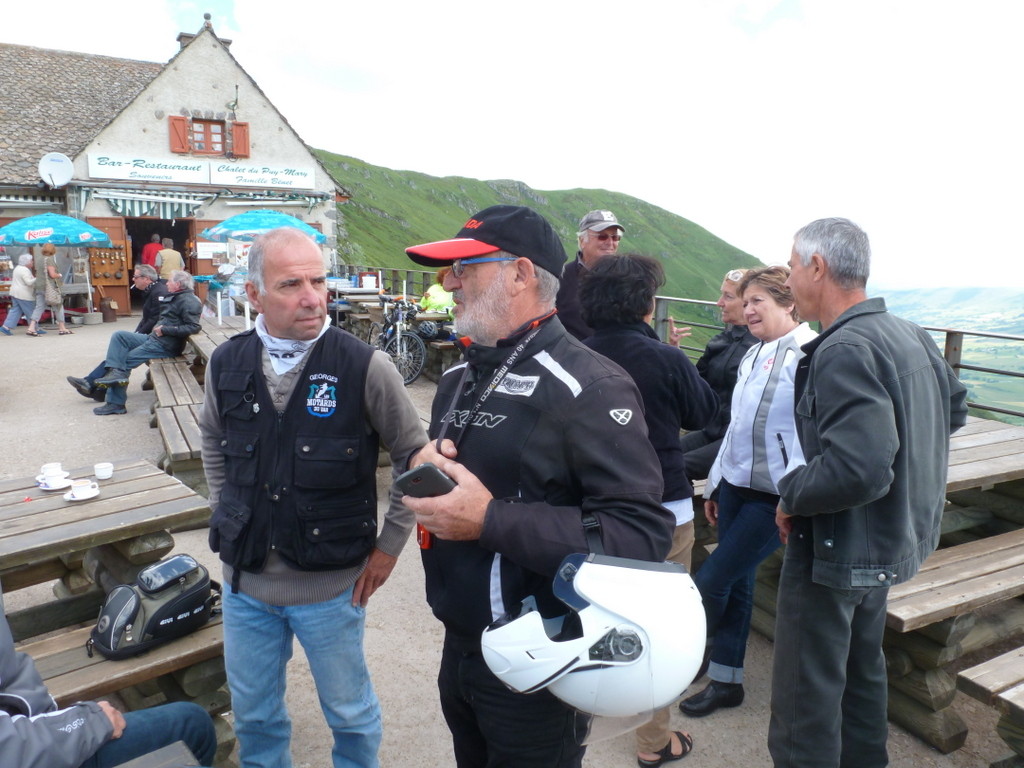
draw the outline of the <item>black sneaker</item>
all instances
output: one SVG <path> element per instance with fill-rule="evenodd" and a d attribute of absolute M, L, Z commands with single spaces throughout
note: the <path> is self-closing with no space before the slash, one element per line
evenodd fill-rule
<path fill-rule="evenodd" d="M 127 386 L 129 379 L 129 372 L 123 369 L 118 369 L 114 368 L 107 371 L 104 376 L 95 380 L 95 386 L 102 388 L 106 388 L 120 386 Z"/>
<path fill-rule="evenodd" d="M 93 390 L 89 383 L 86 379 L 69 376 L 65 378 L 69 384 L 80 394 L 84 397 L 91 398 L 93 397 Z"/>
<path fill-rule="evenodd" d="M 104 405 L 93 409 L 94 414 L 103 416 L 106 415 L 115 415 L 126 414 L 126 407 L 112 403 L 108 403 Z"/>

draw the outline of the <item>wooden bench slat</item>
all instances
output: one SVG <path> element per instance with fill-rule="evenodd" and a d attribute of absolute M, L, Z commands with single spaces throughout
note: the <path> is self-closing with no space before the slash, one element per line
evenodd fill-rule
<path fill-rule="evenodd" d="M 902 599 L 888 605 L 886 625 L 899 632 L 907 632 L 935 622 L 989 605 L 1020 594 L 1024 576 L 1024 564 L 1012 568 L 940 587 Z"/>
<path fill-rule="evenodd" d="M 998 695 L 996 702 L 997 707 L 1004 713 L 1014 715 L 1019 719 L 1024 717 L 1024 683 L 1004 691 Z"/>
<path fill-rule="evenodd" d="M 113 661 L 106 659 L 96 651 L 90 659 L 84 646 L 92 628 L 88 627 L 66 633 L 58 637 L 23 645 L 18 648 L 32 657 L 45 680 L 48 688 L 61 707 L 77 701 L 98 698 L 124 688 L 223 654 L 223 629 L 218 617 L 188 636 L 171 641 L 130 659 Z"/>
<path fill-rule="evenodd" d="M 1000 694 L 1024 683 L 1024 646 L 1010 651 L 983 663 L 961 671 L 957 677 L 957 686 L 959 690 L 986 704 L 993 705 Z"/>

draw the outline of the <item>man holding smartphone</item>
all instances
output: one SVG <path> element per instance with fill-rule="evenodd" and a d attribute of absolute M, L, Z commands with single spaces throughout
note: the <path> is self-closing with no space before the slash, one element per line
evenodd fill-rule
<path fill-rule="evenodd" d="M 552 579 L 563 558 L 570 553 L 604 550 L 605 554 L 661 562 L 668 552 L 675 520 L 660 504 L 663 484 L 658 460 L 648 438 L 638 391 L 623 370 L 570 337 L 553 309 L 566 252 L 545 218 L 528 208 L 498 205 L 475 214 L 454 239 L 407 248 L 411 260 L 428 267 L 452 266 L 443 286 L 454 294 L 456 327 L 464 360 L 444 372 L 432 407 L 431 441 L 409 461 L 411 468 L 432 462 L 458 485 L 440 497 L 404 498 L 425 535 L 421 542 L 428 602 L 446 630 L 439 681 L 442 709 L 453 737 L 458 768 L 474 768 L 492 764 L 579 768 L 587 720 L 546 690 L 528 695 L 512 692 L 489 670 L 480 653 L 481 632 L 531 594 L 545 617 L 567 612 L 552 592 Z"/>

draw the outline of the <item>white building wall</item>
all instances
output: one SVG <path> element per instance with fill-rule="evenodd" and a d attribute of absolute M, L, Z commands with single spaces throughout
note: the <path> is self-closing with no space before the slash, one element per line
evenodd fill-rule
<path fill-rule="evenodd" d="M 228 163 L 249 166 L 293 167 L 312 171 L 313 183 L 301 187 L 245 186 L 245 190 L 255 192 L 269 190 L 297 192 L 305 190 L 331 194 L 330 199 L 315 206 L 311 212 L 304 206 L 282 206 L 277 209 L 310 223 L 319 223 L 332 250 L 336 243 L 334 183 L 315 157 L 252 80 L 211 32 L 204 30 L 167 65 L 162 73 L 75 158 L 75 179 L 86 185 L 90 182 L 88 159 L 89 155 L 143 156 L 148 160 L 177 164 L 201 161 L 222 165 Z M 250 156 L 232 161 L 217 155 L 178 154 L 170 151 L 169 115 L 179 115 L 249 123 Z M 221 220 L 257 206 L 228 206 L 223 198 L 200 209 L 197 218 Z M 141 186 L 152 193 L 166 187 L 187 191 L 191 185 L 179 181 L 166 184 L 154 181 L 137 182 L 95 178 L 91 180 L 126 188 Z M 88 216 L 115 216 L 106 201 L 91 199 L 83 212 Z M 230 102 L 237 102 L 234 111 L 227 106 Z"/>

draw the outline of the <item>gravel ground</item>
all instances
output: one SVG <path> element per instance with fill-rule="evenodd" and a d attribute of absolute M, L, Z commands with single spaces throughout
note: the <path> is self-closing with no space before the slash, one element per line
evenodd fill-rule
<path fill-rule="evenodd" d="M 74 327 L 74 335 L 61 337 L 54 331 L 38 338 L 25 337 L 23 325 L 10 337 L 0 337 L 0 352 L 8 361 L 0 375 L 0 421 L 4 426 L 7 459 L 0 469 L 0 479 L 34 474 L 44 462 L 61 461 L 68 467 L 83 467 L 101 461 L 143 457 L 155 461 L 162 451 L 158 431 L 147 426 L 153 393 L 140 390 L 142 375 L 135 374 L 129 387 L 128 415 L 100 417 L 91 414 L 93 403 L 82 398 L 64 381 L 67 375 L 84 376 L 104 355 L 108 336 L 116 329 L 133 330 L 138 318 L 123 318 L 114 323 Z M 440 713 L 435 684 L 442 634 L 424 602 L 422 576 L 414 542 L 410 542 L 389 583 L 372 599 L 368 611 L 365 648 L 384 715 L 384 738 L 380 757 L 382 766 L 432 768 L 453 765 L 449 736 Z M 755 634 L 748 649 L 746 700 L 741 707 L 721 711 L 703 720 L 689 720 L 675 710 L 671 727 L 690 731 L 695 739 L 694 753 L 679 765 L 709 768 L 770 765 L 766 744 L 772 644 Z M 971 731 L 965 747 L 950 755 L 942 755 L 898 727 L 890 724 L 890 765 L 902 768 L 981 768 L 1009 752 L 994 732 L 995 712 L 958 693 L 955 706 L 968 723 Z M 290 666 L 288 700 L 294 723 L 293 753 L 296 767 L 311 768 L 330 765 L 330 741 L 300 647 Z M 589 768 L 617 768 L 636 765 L 632 735 L 626 735 L 592 745 L 583 764 Z M 217 573 L 217 559 L 207 550 L 205 530 L 176 534 L 177 551 L 189 552 Z M 51 598 L 50 585 L 40 585 L 4 596 L 8 611 Z M 434 386 L 425 380 L 413 384 L 409 390 L 421 410 L 427 413 Z M 382 490 L 390 480 L 389 468 L 378 475 Z"/>

